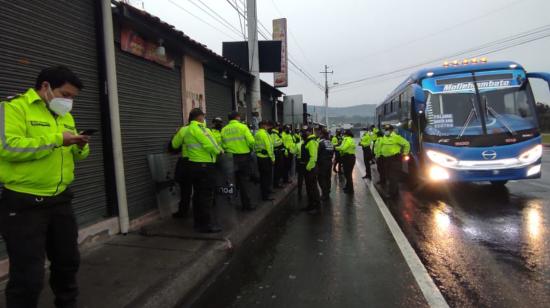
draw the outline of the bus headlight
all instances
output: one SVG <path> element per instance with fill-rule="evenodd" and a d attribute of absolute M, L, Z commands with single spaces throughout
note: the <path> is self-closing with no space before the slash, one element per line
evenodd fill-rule
<path fill-rule="evenodd" d="M 529 168 L 527 172 L 527 177 L 535 175 L 540 173 L 541 171 L 541 165 L 539 164 L 540 165 L 536 165 Z"/>
<path fill-rule="evenodd" d="M 433 162 L 439 165 L 446 167 L 452 167 L 457 165 L 459 161 L 455 158 L 449 155 L 439 152 L 431 150 L 428 150 L 426 153 L 429 159 Z"/>
<path fill-rule="evenodd" d="M 543 149 L 542 145 L 540 144 L 539 144 L 534 147 L 528 150 L 521 154 L 518 158 L 522 163 L 533 163 L 535 162 L 542 157 Z"/>
<path fill-rule="evenodd" d="M 447 170 L 439 166 L 435 165 L 429 169 L 429 176 L 430 180 L 435 181 L 440 181 L 447 180 L 451 177 L 450 176 Z"/>

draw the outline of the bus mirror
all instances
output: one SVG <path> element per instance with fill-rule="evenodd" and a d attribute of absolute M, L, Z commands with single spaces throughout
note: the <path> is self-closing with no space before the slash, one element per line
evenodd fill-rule
<path fill-rule="evenodd" d="M 420 114 L 424 114 L 426 99 L 424 91 L 421 86 L 420 86 L 416 84 L 412 86 L 413 95 L 414 101 L 414 106 L 416 113 Z"/>
<path fill-rule="evenodd" d="M 526 76 L 527 78 L 540 79 L 546 81 L 550 90 L 550 73 L 536 72 L 532 73 L 528 73 Z"/>

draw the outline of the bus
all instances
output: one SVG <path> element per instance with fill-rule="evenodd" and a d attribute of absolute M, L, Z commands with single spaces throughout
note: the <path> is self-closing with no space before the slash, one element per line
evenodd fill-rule
<path fill-rule="evenodd" d="M 445 62 L 443 66 L 418 70 L 412 74 L 391 93 L 376 109 L 377 124 L 380 129 L 387 124 L 393 125 L 399 133 L 411 143 L 411 154 L 409 159 L 403 162 L 403 171 L 409 175 L 412 180 L 428 183 L 457 182 L 489 182 L 495 185 L 504 185 L 510 180 L 541 178 L 541 165 L 543 150 L 537 121 L 534 96 L 529 80 L 535 78 L 544 80 L 550 86 L 550 73 L 527 73 L 520 64 L 508 61 L 498 62 L 488 62 L 486 58 L 461 61 Z"/>

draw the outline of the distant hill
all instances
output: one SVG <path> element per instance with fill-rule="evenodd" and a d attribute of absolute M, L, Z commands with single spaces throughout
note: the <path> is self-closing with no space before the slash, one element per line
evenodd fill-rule
<path fill-rule="evenodd" d="M 366 117 L 374 117 L 375 113 L 376 105 L 370 104 L 364 104 L 360 105 L 344 107 L 328 107 L 328 114 L 329 118 L 332 117 L 351 117 L 355 116 Z M 320 106 L 308 105 L 308 113 L 312 114 L 312 115 L 316 113 L 320 115 L 324 116 L 324 106 Z"/>
<path fill-rule="evenodd" d="M 376 106 L 371 104 L 363 104 L 359 105 L 346 107 L 329 107 L 328 110 L 329 121 L 332 127 L 334 125 L 339 126 L 345 124 L 360 124 L 365 125 L 374 123 Z M 308 113 L 311 114 L 314 121 L 324 122 L 324 106 L 318 106 L 308 105 Z"/>

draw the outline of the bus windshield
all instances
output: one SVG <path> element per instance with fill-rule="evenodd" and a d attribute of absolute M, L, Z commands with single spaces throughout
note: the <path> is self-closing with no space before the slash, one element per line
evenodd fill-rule
<path fill-rule="evenodd" d="M 474 136 L 484 134 L 484 124 L 487 134 L 509 134 L 514 135 L 518 132 L 536 128 L 536 124 L 533 97 L 523 71 L 493 71 L 473 74 L 472 73 L 448 76 L 439 78 L 435 77 L 423 80 L 423 86 L 427 93 L 426 108 L 426 124 L 425 133 L 434 136 L 445 136 L 459 138 L 463 136 Z M 478 86 L 474 86 L 474 80 Z"/>

